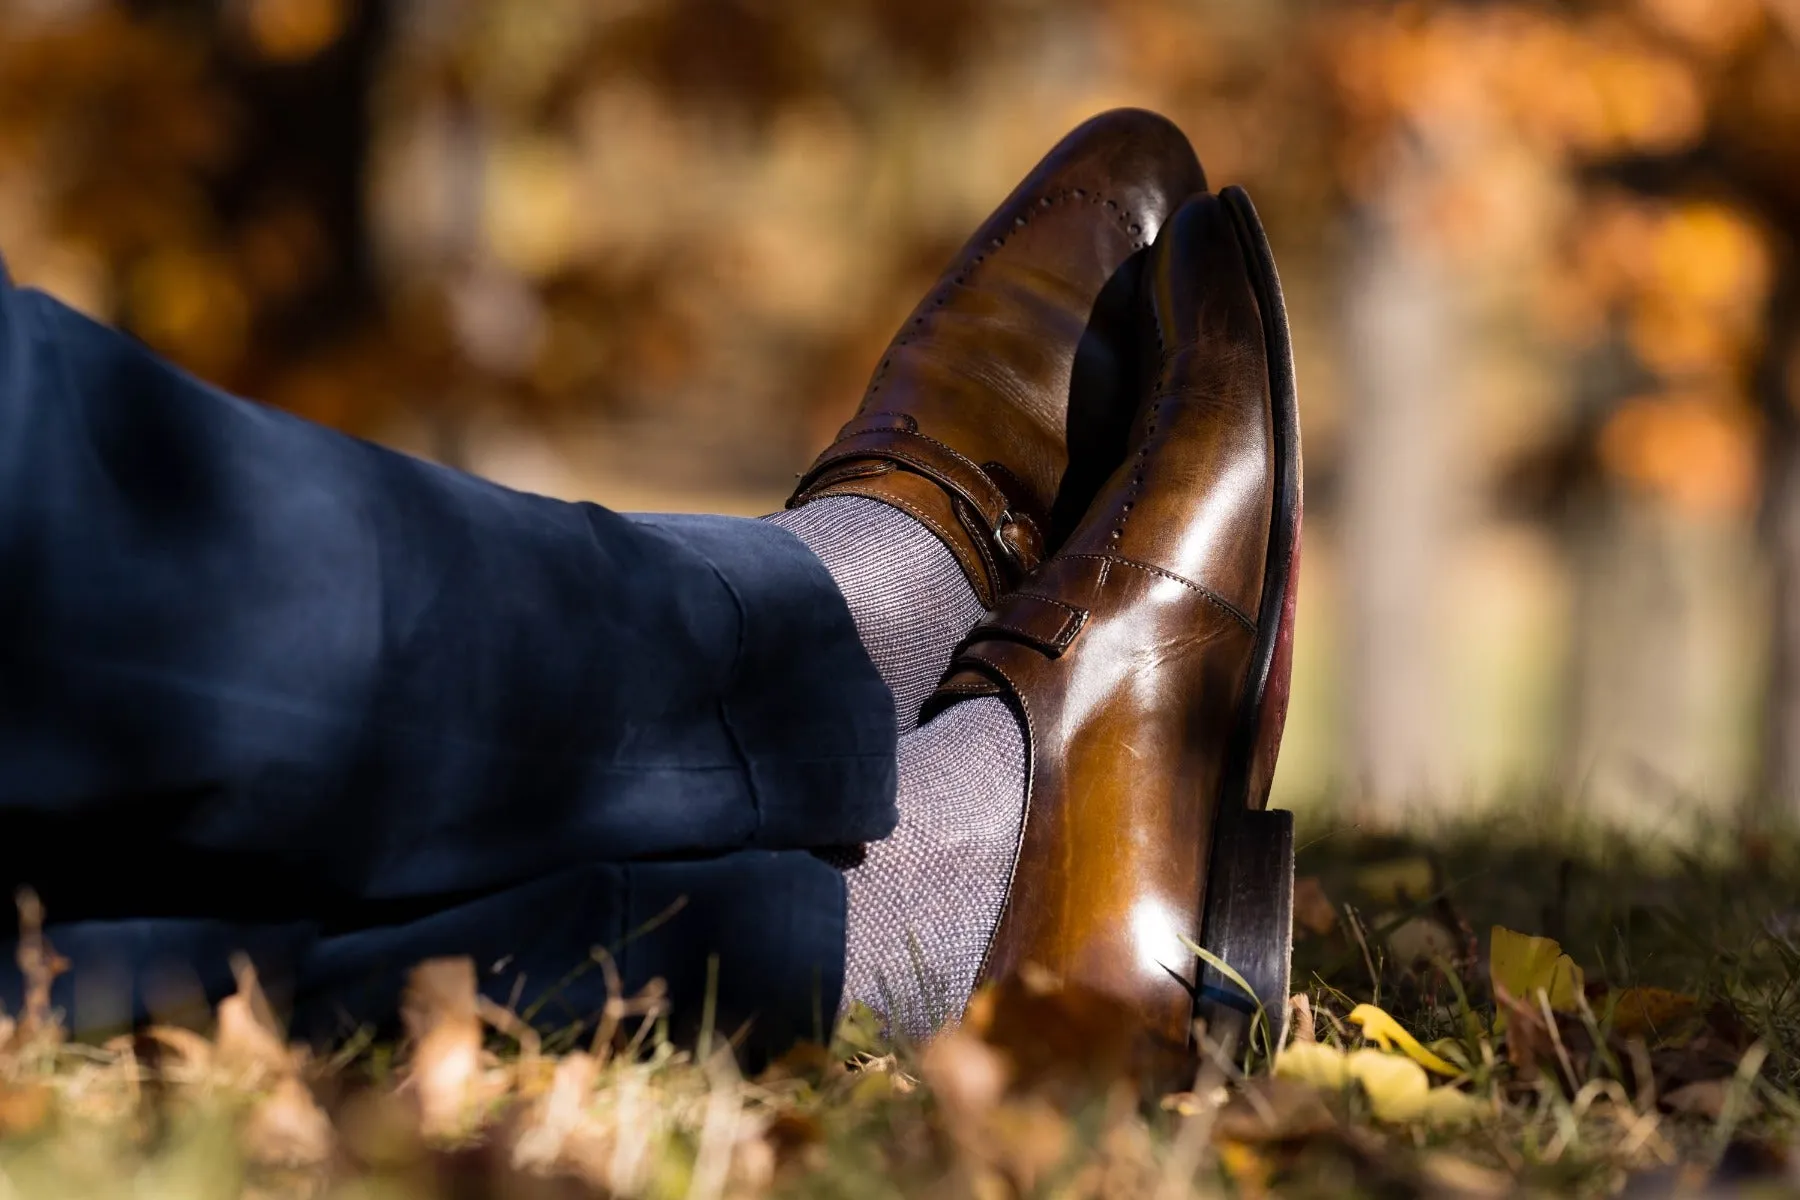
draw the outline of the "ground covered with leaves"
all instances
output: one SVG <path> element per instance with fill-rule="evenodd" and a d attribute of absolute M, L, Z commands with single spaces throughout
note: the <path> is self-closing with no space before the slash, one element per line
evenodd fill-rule
<path fill-rule="evenodd" d="M 1419 839 L 1377 838 L 1321 821 L 1301 834 L 1294 994 L 1279 1055 L 1211 1052 L 1176 1076 L 1147 1061 L 1107 1002 L 1032 974 L 978 996 L 963 1027 L 920 1045 L 888 1043 L 867 1011 L 850 1014 L 830 1047 L 804 1047 L 748 1078 L 722 1032 L 682 1049 L 659 1036 L 660 995 L 620 996 L 584 1050 L 551 1055 L 512 1013 L 476 997 L 473 965 L 450 959 L 420 966 L 407 993 L 400 1044 L 350 1043 L 329 1056 L 288 1045 L 248 966 L 210 1029 L 154 1028 L 95 1047 L 67 1042 L 42 985 L 0 1029 L 0 1197 L 333 1197 L 384 1200 L 467 1197 L 854 1195 L 1092 1196 L 1800 1193 L 1800 839 L 1725 834 L 1652 843 L 1566 830 L 1514 817 Z M 58 965 L 53 947 L 27 935 L 20 964 L 41 985 Z M 42 918 L 25 896 L 26 929 Z"/>

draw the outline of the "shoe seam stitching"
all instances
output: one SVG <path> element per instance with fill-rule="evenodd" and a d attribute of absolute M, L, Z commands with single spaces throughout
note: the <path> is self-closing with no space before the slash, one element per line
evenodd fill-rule
<path fill-rule="evenodd" d="M 940 284 L 933 298 L 923 311 L 917 312 L 894 340 L 867 389 L 864 399 L 865 404 L 879 392 L 884 384 L 895 351 L 909 345 L 912 337 L 906 330 L 922 325 L 947 302 L 954 289 L 963 285 L 986 259 L 1001 251 L 1013 234 L 1027 227 L 1036 216 L 1072 199 L 1085 199 L 1113 210 L 1120 228 L 1133 238 L 1131 249 L 1133 254 L 1149 244 L 1142 239 L 1143 225 L 1142 220 L 1132 221 L 1132 212 L 1112 198 L 1078 188 L 1068 188 L 1059 192 L 1043 193 L 1026 203 L 1023 214 L 1015 216 L 1012 227 L 989 240 L 988 247 L 977 254 L 948 281 Z"/>
<path fill-rule="evenodd" d="M 1138 560 L 1111 554 L 1067 554 L 1060 557 L 1072 560 L 1087 559 L 1130 567 L 1165 578 L 1186 587 L 1236 621 L 1252 634 L 1256 632 L 1256 623 L 1239 608 L 1211 589 L 1179 574 Z"/>

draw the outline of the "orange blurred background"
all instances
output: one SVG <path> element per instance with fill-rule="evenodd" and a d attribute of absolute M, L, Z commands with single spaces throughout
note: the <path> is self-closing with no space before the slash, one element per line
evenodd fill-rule
<path fill-rule="evenodd" d="M 1296 695 L 1276 801 L 1303 808 L 1330 799 L 1370 822 L 1542 796 L 1605 821 L 1667 831 L 1699 815 L 1784 819 L 1800 804 L 1800 0 L 1343 3 L 1304 0 L 0 0 L 0 248 L 13 275 L 135 335 L 213 382 L 318 420 L 529 489 L 623 507 L 764 513 L 854 405 L 880 348 L 965 235 L 1063 132 L 1098 109 L 1129 103 L 1167 112 L 1192 137 L 1214 185 L 1246 185 L 1271 228 L 1294 319 L 1310 488 Z"/>

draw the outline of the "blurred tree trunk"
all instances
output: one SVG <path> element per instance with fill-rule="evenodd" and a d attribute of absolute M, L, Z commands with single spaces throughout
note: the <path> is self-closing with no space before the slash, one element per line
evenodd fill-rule
<path fill-rule="evenodd" d="M 1800 816 L 1800 265 L 1794 240 L 1781 248 L 1765 347 L 1755 386 L 1767 429 L 1767 476 L 1761 525 L 1771 577 L 1767 686 L 1760 781 L 1752 801 L 1752 818 L 1790 821 Z"/>
<path fill-rule="evenodd" d="M 1443 688 L 1438 669 L 1436 598 L 1448 549 L 1458 424 L 1459 317 L 1447 268 L 1414 218 L 1424 207 L 1414 199 L 1428 163 L 1390 174 L 1382 193 L 1355 214 L 1345 298 L 1347 420 L 1343 454 L 1343 573 L 1347 610 L 1346 726 L 1359 806 L 1372 819 L 1393 821 L 1409 801 L 1430 800 L 1430 790 L 1443 784 Z"/>
<path fill-rule="evenodd" d="M 1705 708 L 1716 696 L 1717 656 L 1707 618 L 1712 615 L 1705 584 L 1706 548 L 1692 525 L 1654 499 L 1629 494 L 1611 481 L 1595 478 L 1572 503 L 1566 529 L 1573 598 L 1571 641 L 1572 722 L 1564 754 L 1564 780 L 1570 803 L 1612 825 L 1661 828 L 1687 802 L 1704 799 L 1717 780 L 1709 778 Z"/>

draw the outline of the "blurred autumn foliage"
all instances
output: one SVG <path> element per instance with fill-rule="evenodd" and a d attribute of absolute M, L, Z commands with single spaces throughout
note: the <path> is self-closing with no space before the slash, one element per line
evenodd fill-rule
<path fill-rule="evenodd" d="M 1330 3 L 1313 0 L 615 0 L 0 0 L 0 244 L 13 274 L 117 324 L 216 383 L 335 425 L 548 492 L 757 511 L 840 421 L 893 328 L 968 229 L 1059 134 L 1097 109 L 1128 102 L 1165 111 L 1190 133 L 1214 183 L 1248 185 L 1274 234 L 1294 310 L 1312 495 L 1300 688 L 1285 795 L 1336 787 L 1388 815 L 1428 792 L 1546 780 L 1629 810 L 1649 791 L 1800 807 L 1800 0 L 1640 0 Z"/>

